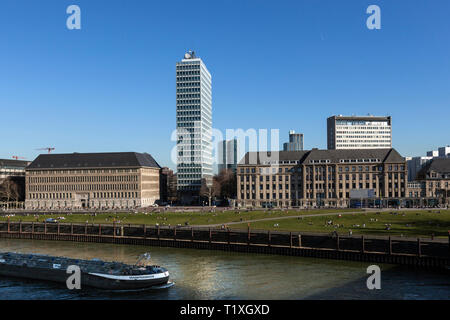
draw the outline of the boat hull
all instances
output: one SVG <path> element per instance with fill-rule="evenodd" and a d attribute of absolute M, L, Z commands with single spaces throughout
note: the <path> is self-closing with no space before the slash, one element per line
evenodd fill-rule
<path fill-rule="evenodd" d="M 169 279 L 169 275 L 167 271 L 163 273 L 149 275 L 129 276 L 119 276 L 81 272 L 81 289 L 85 286 L 108 290 L 138 290 L 166 284 Z M 0 276 L 49 281 L 63 283 L 65 284 L 70 275 L 63 269 L 58 269 L 36 268 L 32 267 L 3 264 L 0 263 Z"/>

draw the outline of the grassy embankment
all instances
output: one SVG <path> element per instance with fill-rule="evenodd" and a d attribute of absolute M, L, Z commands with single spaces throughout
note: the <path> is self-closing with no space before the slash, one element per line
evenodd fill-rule
<path fill-rule="evenodd" d="M 297 218 L 293 218 L 255 222 L 251 223 L 251 228 L 256 229 L 290 231 L 317 232 L 326 233 L 330 233 L 335 230 L 340 234 L 348 234 L 349 230 L 354 234 L 377 235 L 429 236 L 433 234 L 437 237 L 447 237 L 450 229 L 450 210 L 430 211 L 425 210 L 421 211 L 400 211 L 394 210 L 390 212 L 371 212 L 338 216 L 324 216 Z M 232 228 L 247 228 L 247 224 L 235 224 Z M 326 223 L 331 221 L 331 224 Z"/>
<path fill-rule="evenodd" d="M 352 212 L 362 211 L 358 209 L 347 209 L 343 210 L 301 210 L 303 211 L 287 210 L 283 211 L 279 210 L 266 211 L 260 210 L 249 211 L 241 210 L 242 211 L 234 210 L 209 212 L 173 212 L 161 210 L 161 212 L 156 211 L 151 213 L 97 213 L 96 215 L 90 214 L 69 214 L 65 213 L 49 215 L 10 216 L 10 221 L 17 221 L 21 220 L 25 222 L 37 221 L 41 222 L 48 218 L 54 218 L 63 217 L 66 219 L 59 221 L 69 223 L 85 223 L 106 224 L 116 222 L 127 224 L 141 224 L 154 225 L 157 223 L 162 226 L 175 226 L 179 224 L 184 226 L 186 222 L 190 225 L 205 225 L 224 224 L 232 222 L 244 222 L 249 220 L 313 214 L 321 213 Z M 0 221 L 7 221 L 7 217 L 1 216 Z"/>
<path fill-rule="evenodd" d="M 306 210 L 298 211 L 290 210 L 282 211 L 278 210 L 266 211 L 259 210 L 251 211 L 238 211 L 232 210 L 221 212 L 172 212 L 134 213 L 123 213 L 71 214 L 14 216 L 10 217 L 10 221 L 43 221 L 48 218 L 65 217 L 61 222 L 74 223 L 93 223 L 110 224 L 114 222 L 126 224 L 141 224 L 167 226 L 185 225 L 186 221 L 190 226 L 202 225 L 227 224 L 233 222 L 243 222 L 230 225 L 231 228 L 247 228 L 249 220 L 289 217 L 293 216 L 345 212 L 360 212 L 352 214 L 345 214 L 340 217 L 336 215 L 279 219 L 253 222 L 249 223 L 252 229 L 330 233 L 335 230 L 341 234 L 348 234 L 350 229 L 355 234 L 382 235 L 429 236 L 433 234 L 437 237 L 447 236 L 450 229 L 450 210 L 428 211 L 430 210 L 402 211 L 397 210 L 377 212 L 366 212 L 356 209 L 339 210 Z M 8 217 L 0 217 L 0 221 L 6 221 Z"/>

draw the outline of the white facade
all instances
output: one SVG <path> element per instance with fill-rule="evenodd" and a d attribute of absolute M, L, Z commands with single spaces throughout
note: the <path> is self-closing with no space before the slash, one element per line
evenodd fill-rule
<path fill-rule="evenodd" d="M 206 179 L 208 186 L 212 183 L 213 170 L 212 147 L 212 81 L 211 76 L 205 65 L 201 59 L 196 57 L 194 52 L 187 52 L 183 61 L 176 63 L 176 85 L 177 97 L 176 101 L 177 113 L 177 135 L 178 139 L 177 144 L 177 189 L 186 191 L 193 190 L 198 190 L 201 186 L 202 179 Z"/>
<path fill-rule="evenodd" d="M 392 134 L 391 117 L 383 117 L 367 116 L 363 117 L 353 116 L 335 116 L 328 118 L 327 123 L 328 149 L 367 149 L 392 148 Z"/>

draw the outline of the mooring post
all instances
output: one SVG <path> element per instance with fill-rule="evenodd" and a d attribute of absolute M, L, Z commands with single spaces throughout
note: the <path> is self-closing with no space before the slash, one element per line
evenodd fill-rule
<path fill-rule="evenodd" d="M 101 224 L 99 224 L 99 236 L 101 236 L 101 228 L 102 228 Z"/>
<path fill-rule="evenodd" d="M 250 227 L 248 224 L 248 230 L 247 239 L 247 243 L 250 244 Z"/>
<path fill-rule="evenodd" d="M 116 225 L 114 220 L 113 225 L 113 238 L 117 237 L 116 236 Z"/>
<path fill-rule="evenodd" d="M 337 251 L 340 251 L 340 238 L 338 234 L 336 237 L 336 245 Z"/>
<path fill-rule="evenodd" d="M 34 235 L 34 222 L 32 222 L 32 235 Z"/>
<path fill-rule="evenodd" d="M 361 238 L 361 252 L 364 253 L 365 253 L 365 242 L 364 235 L 362 235 Z"/>
<path fill-rule="evenodd" d="M 48 223 L 44 222 L 44 234 L 48 233 L 47 232 L 47 224 Z"/>
<path fill-rule="evenodd" d="M 293 244 L 292 237 L 292 232 L 290 232 L 290 247 L 291 249 Z"/>
<path fill-rule="evenodd" d="M 8 217 L 8 222 L 7 233 L 10 233 L 10 221 Z"/>
<path fill-rule="evenodd" d="M 389 238 L 389 255 L 392 255 L 392 239 L 390 235 Z"/>
<path fill-rule="evenodd" d="M 173 231 L 174 237 L 175 242 L 176 240 L 176 226 L 174 226 L 174 233 Z"/>
<path fill-rule="evenodd" d="M 212 241 L 212 232 L 210 227 L 209 229 L 209 243 L 213 242 Z"/>
<path fill-rule="evenodd" d="M 58 220 L 57 229 L 57 233 L 59 236 L 60 232 L 60 224 Z"/>
<path fill-rule="evenodd" d="M 88 223 L 86 223 L 85 226 L 85 230 L 84 234 L 87 235 L 87 229 Z"/>
<path fill-rule="evenodd" d="M 157 233 L 158 240 L 160 240 L 160 227 L 158 224 Z"/>
<path fill-rule="evenodd" d="M 146 239 L 146 224 L 144 224 L 143 227 L 143 238 Z"/>
<path fill-rule="evenodd" d="M 421 256 L 421 240 L 418 236 L 417 241 L 417 252 L 419 259 Z"/>
<path fill-rule="evenodd" d="M 270 248 L 271 244 L 271 232 L 269 229 L 268 234 L 268 245 Z"/>
<path fill-rule="evenodd" d="M 195 241 L 194 240 L 194 229 L 195 228 L 191 227 L 191 242 Z"/>
<path fill-rule="evenodd" d="M 230 244 L 230 231 L 229 227 L 227 231 L 228 237 L 228 244 Z"/>
<path fill-rule="evenodd" d="M 23 233 L 22 232 L 22 221 L 20 221 L 19 224 L 19 234 Z"/>
<path fill-rule="evenodd" d="M 298 234 L 298 245 L 301 249 L 302 245 L 302 235 L 300 234 Z"/>
<path fill-rule="evenodd" d="M 450 232 L 449 230 L 448 241 L 448 254 L 450 257 Z"/>

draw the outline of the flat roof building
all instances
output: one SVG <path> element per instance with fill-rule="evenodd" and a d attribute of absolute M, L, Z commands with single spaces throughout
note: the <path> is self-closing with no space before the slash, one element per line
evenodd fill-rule
<path fill-rule="evenodd" d="M 303 134 L 299 133 L 295 133 L 295 131 L 290 129 L 289 134 L 289 142 L 284 143 L 283 146 L 283 151 L 302 151 L 303 149 Z"/>
<path fill-rule="evenodd" d="M 327 148 L 331 150 L 336 149 L 381 149 L 392 148 L 392 136 L 391 117 L 364 116 L 332 116 L 327 119 Z"/>
<path fill-rule="evenodd" d="M 211 75 L 202 60 L 196 56 L 194 52 L 188 51 L 181 61 L 176 63 L 176 115 L 177 137 L 177 187 L 178 191 L 194 195 L 199 192 L 204 179 L 208 185 L 212 185 L 213 166 L 212 151 L 212 83 Z"/>

